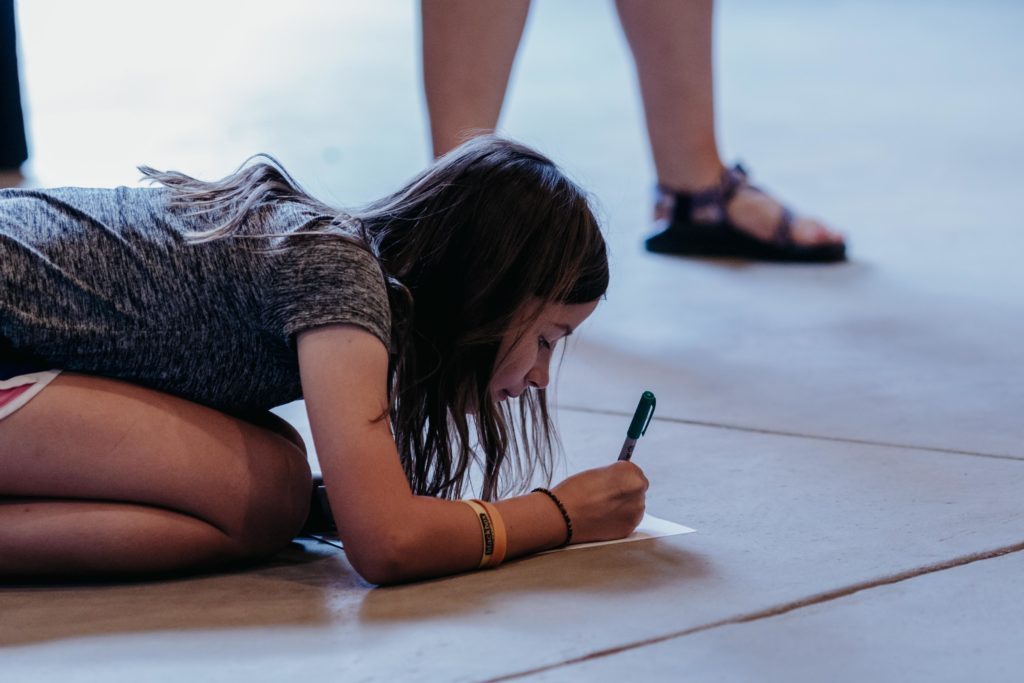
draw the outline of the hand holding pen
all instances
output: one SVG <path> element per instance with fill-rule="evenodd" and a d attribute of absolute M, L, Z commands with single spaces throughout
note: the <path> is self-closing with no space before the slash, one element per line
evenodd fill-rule
<path fill-rule="evenodd" d="M 574 474 L 554 487 L 552 491 L 562 504 L 571 520 L 573 531 L 571 539 L 573 543 L 612 540 L 627 537 L 643 519 L 646 493 L 649 483 L 640 468 L 629 462 L 637 441 L 646 431 L 652 418 L 656 401 L 653 392 L 644 391 L 627 431 L 627 435 L 617 462 Z M 552 507 L 551 512 L 559 512 Z"/>

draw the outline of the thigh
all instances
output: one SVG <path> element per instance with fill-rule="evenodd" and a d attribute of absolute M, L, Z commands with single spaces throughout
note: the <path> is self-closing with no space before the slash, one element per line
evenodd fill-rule
<path fill-rule="evenodd" d="M 306 457 L 292 441 L 273 431 L 177 397 L 119 381 L 64 372 L 28 404 L 0 422 L 0 497 L 14 497 L 120 501 L 163 507 L 200 518 L 235 536 L 266 533 L 269 524 L 278 535 L 286 527 L 301 527 L 309 500 L 311 482 Z"/>

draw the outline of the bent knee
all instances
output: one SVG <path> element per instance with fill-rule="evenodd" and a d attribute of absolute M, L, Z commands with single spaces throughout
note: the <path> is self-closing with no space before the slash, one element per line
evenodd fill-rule
<path fill-rule="evenodd" d="M 243 419 L 250 423 L 282 438 L 296 447 L 306 456 L 307 448 L 301 435 L 293 425 L 283 418 L 269 411 L 246 414 Z"/>
<path fill-rule="evenodd" d="M 252 458 L 248 481 L 243 488 L 243 509 L 237 527 L 230 532 L 248 556 L 266 556 L 284 548 L 301 530 L 308 516 L 312 489 L 312 476 L 306 456 L 296 446 L 276 434 L 263 446 L 267 451 Z"/>

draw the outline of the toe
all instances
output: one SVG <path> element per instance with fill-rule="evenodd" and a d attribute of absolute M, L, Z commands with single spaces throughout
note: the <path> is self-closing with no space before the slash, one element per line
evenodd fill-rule
<path fill-rule="evenodd" d="M 840 244 L 845 242 L 845 238 L 843 234 L 833 230 L 824 224 L 820 224 L 820 237 L 821 243 L 830 244 Z"/>
<path fill-rule="evenodd" d="M 811 219 L 802 217 L 798 217 L 793 220 L 791 234 L 794 242 L 801 245 L 815 245 L 824 243 L 828 237 L 828 233 L 820 223 Z"/>
<path fill-rule="evenodd" d="M 798 218 L 794 224 L 794 235 L 798 243 L 819 245 L 822 244 L 838 244 L 844 241 L 843 235 L 832 230 L 826 225 L 819 220 L 808 218 Z"/>

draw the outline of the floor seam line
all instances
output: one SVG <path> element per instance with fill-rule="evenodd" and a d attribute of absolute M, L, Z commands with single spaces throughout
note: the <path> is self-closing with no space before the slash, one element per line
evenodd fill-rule
<path fill-rule="evenodd" d="M 672 423 L 762 434 L 847 443 L 908 450 L 915 450 L 1003 460 L 1024 461 L 1024 456 L 990 453 L 879 441 L 846 437 L 836 437 L 747 426 L 718 422 L 667 417 L 658 417 L 653 420 Z M 630 417 L 630 413 L 614 410 L 607 410 L 565 405 L 558 405 L 557 409 L 575 412 L 623 417 Z"/>
<path fill-rule="evenodd" d="M 779 616 L 797 610 L 829 602 L 861 592 L 982 561 L 996 558 L 1024 550 L 1024 542 L 991 550 L 962 556 L 949 560 L 901 572 L 885 577 L 861 582 L 754 612 L 713 622 L 619 646 L 607 648 L 559 662 L 484 680 L 480 683 L 498 683 L 517 679 L 610 656 L 729 625 L 743 624 Z"/>

